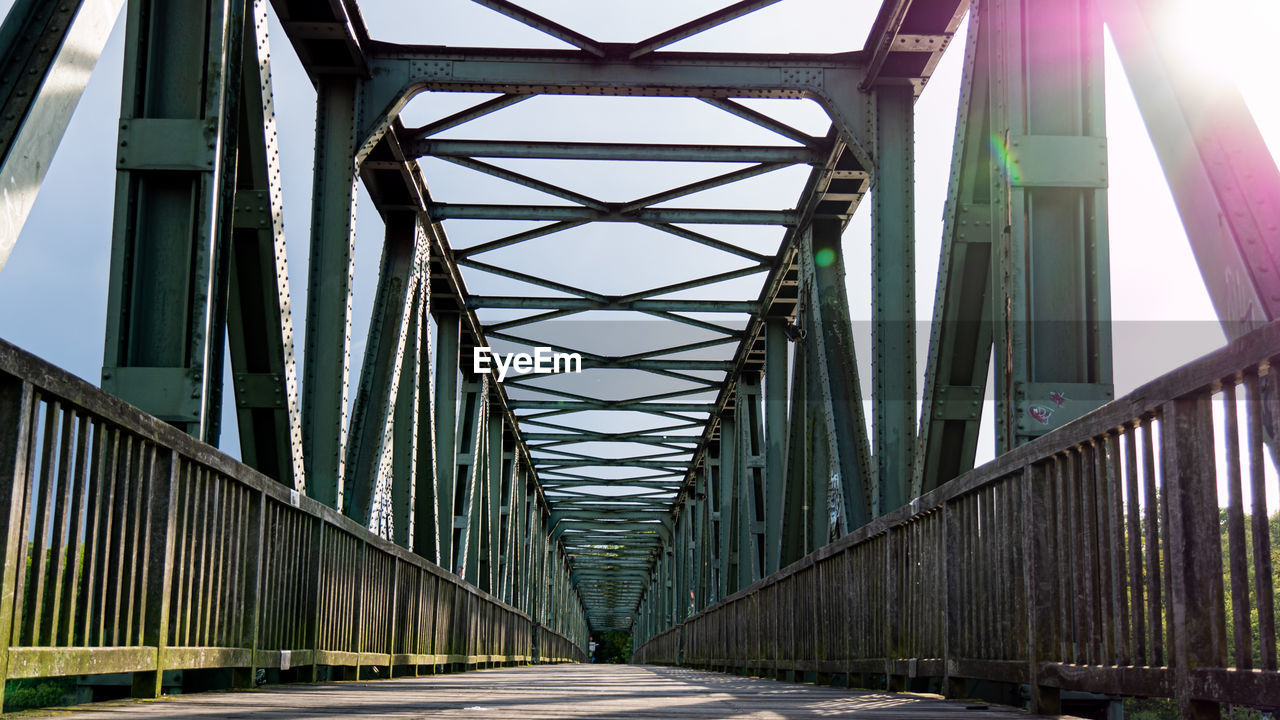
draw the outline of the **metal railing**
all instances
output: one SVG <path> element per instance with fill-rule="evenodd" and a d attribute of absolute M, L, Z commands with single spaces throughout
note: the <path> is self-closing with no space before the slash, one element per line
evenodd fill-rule
<path fill-rule="evenodd" d="M 889 688 L 906 687 L 912 678 L 979 679 L 1030 684 L 1033 710 L 1056 713 L 1062 690 L 1176 698 L 1184 717 L 1218 717 L 1219 703 L 1280 707 L 1275 618 L 1276 576 L 1270 560 L 1277 541 L 1271 537 L 1267 483 L 1275 484 L 1268 444 L 1280 428 L 1280 324 L 1272 324 L 948 483 L 644 642 L 633 660 L 765 673 L 806 671 L 824 674 L 884 675 Z"/>
<path fill-rule="evenodd" d="M 3 574 L 0 578 L 0 679 L 133 672 L 135 695 L 158 695 L 162 670 L 235 667 L 246 685 L 257 668 L 295 669 L 337 665 L 353 678 L 363 666 L 385 666 L 393 672 L 448 666 L 586 660 L 580 644 L 346 518 L 28 353 L 0 341 L 0 493 L 10 501 L 3 517 Z"/>

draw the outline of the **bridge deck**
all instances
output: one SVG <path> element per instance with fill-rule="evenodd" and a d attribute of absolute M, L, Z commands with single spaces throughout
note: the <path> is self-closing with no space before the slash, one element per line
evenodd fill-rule
<path fill-rule="evenodd" d="M 180 717 L 292 720 L 345 717 L 414 718 L 437 717 L 462 718 L 758 718 L 853 717 L 881 720 L 964 718 L 968 720 L 1046 717 L 1004 707 L 988 707 L 924 696 L 852 691 L 668 667 L 603 665 L 558 665 L 513 668 L 385 681 L 272 686 L 258 691 L 201 693 L 149 701 L 122 701 L 97 704 L 57 716 L 84 720 L 97 719 Z"/>

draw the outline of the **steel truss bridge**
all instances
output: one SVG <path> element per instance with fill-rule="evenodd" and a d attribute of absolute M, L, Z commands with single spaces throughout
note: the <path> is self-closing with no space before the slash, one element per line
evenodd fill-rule
<path fill-rule="evenodd" d="M 10 345 L 0 345 L 0 491 L 8 495 L 0 604 L 0 678 L 132 673 L 135 696 L 158 696 L 167 670 L 230 668 L 238 686 L 266 668 L 277 681 L 584 659 L 590 632 L 630 631 L 637 661 L 964 696 L 972 680 L 1030 687 L 1031 709 L 1056 714 L 1067 691 L 1174 698 L 1183 717 L 1218 717 L 1220 704 L 1280 707 L 1266 466 L 1280 425 L 1280 388 L 1271 369 L 1280 341 L 1280 174 L 1237 92 L 1202 86 L 1178 68 L 1179 49 L 1159 34 L 1157 0 L 884 0 L 863 49 L 837 54 L 687 53 L 671 46 L 777 2 L 742 0 L 634 43 L 601 42 L 508 0 L 475 2 L 567 44 L 563 50 L 394 44 L 373 36 L 351 0 L 17 0 L 0 31 L 0 181 L 7 190 L 0 267 L 8 257 L 111 25 L 124 13 L 126 44 L 101 390 Z M 1118 49 L 1229 346 L 1117 400 L 1114 396 L 1102 54 L 1104 24 Z M 468 124 L 535 98 L 558 95 L 691 98 L 770 135 L 772 143 L 541 141 L 468 137 Z M 269 6 L 316 90 L 315 158 L 306 297 L 290 298 L 267 25 Z M 965 55 L 933 318 L 916 318 L 915 238 L 914 106 L 946 50 Z M 555 160 L 570 174 L 597 161 L 645 162 L 646 172 L 700 163 L 711 169 L 635 198 L 607 199 L 528 172 L 526 160 Z M 357 378 L 351 372 L 356 188 L 363 187 L 386 227 L 373 310 Z M 588 284 L 555 280 L 577 237 L 603 243 L 627 231 L 661 239 L 680 278 L 644 267 L 605 267 Z M 872 345 L 855 350 L 841 233 L 870 195 Z M 474 348 L 578 353 L 582 374 L 497 378 L 473 371 Z M 433 201 L 422 159 L 442 160 L 517 188 L 469 202 Z M 805 174 L 800 192 L 763 207 L 734 206 L 737 186 L 797 166 Z M 812 99 L 827 115 L 825 135 L 780 120 L 753 99 Z M 483 94 L 422 125 L 401 112 L 420 94 Z M 997 460 L 974 470 L 983 399 L 994 396 Z M 243 463 L 217 452 L 227 371 Z M 454 244 L 446 234 L 468 219 L 498 232 Z M 930 327 L 923 387 L 917 387 L 917 320 Z M 564 333 L 577 320 L 614 329 L 614 350 L 595 342 L 606 331 Z M 538 262 L 504 262 L 519 247 L 537 247 Z M 857 354 L 870 355 L 871 378 L 859 377 Z M 509 292 L 470 292 L 498 278 Z"/>

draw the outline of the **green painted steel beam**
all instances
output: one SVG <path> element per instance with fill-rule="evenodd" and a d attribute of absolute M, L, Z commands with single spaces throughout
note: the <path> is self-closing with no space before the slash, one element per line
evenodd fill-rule
<path fill-rule="evenodd" d="M 1146 0 L 1117 0 L 1099 4 L 1164 173 L 1212 302 L 1228 338 L 1233 339 L 1267 321 L 1280 317 L 1280 190 L 1280 170 L 1238 88 L 1230 81 L 1206 82 L 1185 64 L 1185 48 L 1177 46 L 1177 39 L 1152 32 L 1165 8 Z"/>
<path fill-rule="evenodd" d="M 318 84 L 312 220 L 303 375 L 302 425 L 309 497 L 341 510 L 346 453 L 346 421 L 349 391 L 351 282 L 354 271 L 353 257 L 356 168 L 356 114 L 357 84 L 353 77 L 328 77 Z"/>
<path fill-rule="evenodd" d="M 585 298 L 548 298 L 516 296 L 477 296 L 466 297 L 467 307 L 474 309 L 491 308 L 514 309 L 553 309 L 631 311 L 661 310 L 679 312 L 753 313 L 757 308 L 757 303 L 744 301 L 686 300 L 645 300 L 596 302 Z"/>
<path fill-rule="evenodd" d="M 809 240 L 802 245 L 801 256 L 810 304 L 806 342 L 814 346 L 807 358 L 812 364 L 806 390 L 824 428 L 822 434 L 830 469 L 826 470 L 815 463 L 815 485 L 826 486 L 828 478 L 837 477 L 841 499 L 843 528 L 845 532 L 862 526 L 873 517 L 871 490 L 874 476 L 869 456 L 867 433 L 846 291 L 840 220 L 832 218 L 818 218 L 813 222 Z M 824 504 L 815 506 L 814 519 L 822 523 L 827 515 Z M 816 548 L 825 545 L 828 538 L 815 534 Z"/>
<path fill-rule="evenodd" d="M 451 571 L 455 569 L 454 520 L 455 495 L 457 482 L 457 440 L 460 356 L 460 315 L 456 313 L 440 313 L 436 315 L 438 352 L 436 359 L 434 413 L 437 488 L 436 493 L 438 519 L 436 542 L 437 552 L 433 560 L 442 567 Z"/>
<path fill-rule="evenodd" d="M 233 226 L 229 257 L 230 264 L 227 309 L 227 341 L 235 394 L 241 458 L 246 464 L 300 492 L 305 490 L 305 462 L 302 449 L 298 371 L 295 359 L 286 240 L 283 230 L 283 198 L 280 176 L 271 74 L 266 4 L 253 2 L 252 28 L 245 27 L 237 152 Z"/>
<path fill-rule="evenodd" d="M 1088 3 L 1029 5 L 999 0 L 980 12 L 981 26 L 992 32 L 991 126 L 1008 161 L 992 162 L 998 189 L 991 206 L 993 226 L 1008 227 L 996 252 L 995 326 L 997 447 L 999 453 L 1046 433 L 1110 400 L 1113 396 L 1106 185 L 1105 102 L 1103 88 L 1103 29 L 1100 15 Z M 1080 28 L 1069 35 L 1053 29 L 1063 27 Z"/>
<path fill-rule="evenodd" d="M 413 314 L 413 300 L 423 265 L 421 260 L 425 253 L 425 239 L 418 230 L 416 214 L 406 212 L 389 214 L 385 218 L 384 242 L 378 281 L 359 384 L 353 410 L 345 465 L 348 469 L 344 490 L 343 512 L 361 524 L 369 527 L 379 488 L 390 481 L 383 458 L 388 446 L 388 431 L 393 424 L 401 377 L 405 372 L 404 362 Z"/>
<path fill-rule="evenodd" d="M 583 221 L 588 222 L 635 222 L 752 225 L 794 225 L 797 220 L 796 212 L 788 210 L 688 209 L 684 208 L 645 208 L 628 212 L 614 211 L 604 212 L 587 207 L 532 205 L 496 205 L 449 203 L 433 203 L 429 211 L 433 220 L 465 219 L 470 220 L 511 220 L 545 222 Z"/>
<path fill-rule="evenodd" d="M 368 122 L 366 133 L 373 134 L 380 125 L 396 115 L 414 95 L 426 91 L 611 95 L 723 99 L 751 97 L 812 98 L 825 108 L 843 139 L 864 166 L 871 166 L 870 138 L 866 134 L 870 114 L 865 95 L 857 90 L 866 75 L 858 52 L 832 55 L 693 53 L 666 52 L 647 56 L 643 62 L 595 57 L 576 51 L 425 47 L 379 43 L 365 53 L 373 80 L 367 84 L 363 105 L 382 117 Z"/>
<path fill-rule="evenodd" d="M 571 142 L 524 142 L 481 140 L 424 140 L 411 144 L 406 150 L 418 157 L 462 158 L 488 157 L 501 158 L 618 161 L 692 162 L 795 164 L 819 164 L 827 160 L 824 152 L 806 147 L 731 145 L 701 145 Z"/>
<path fill-rule="evenodd" d="M 0 91 L 0 187 L 5 188 L 5 223 L 0 228 L 0 271 L 13 249 L 63 135 L 120 12 L 124 0 L 49 2 L 45 0 L 16 0 L 0 25 L 0 77 L 9 78 Z"/>
<path fill-rule="evenodd" d="M 202 0 L 144 0 L 128 5 L 121 117 L 116 158 L 117 174 L 102 388 L 206 442 L 217 445 L 220 431 L 229 242 L 232 232 L 234 206 L 225 201 L 234 195 L 245 16 L 245 2 L 223 3 L 212 9 Z M 209 39 L 208 43 L 169 43 L 160 39 L 190 35 Z"/>
<path fill-rule="evenodd" d="M 876 168 L 872 189 L 872 226 L 873 361 L 874 459 L 876 466 L 873 515 L 879 516 L 907 503 L 908 489 L 915 475 L 916 437 L 915 275 L 914 130 L 914 94 L 910 85 L 875 88 L 876 118 Z"/>
<path fill-rule="evenodd" d="M 992 345 L 992 249 L 1002 228 L 994 226 L 990 207 L 992 182 L 989 105 L 990 59 L 990 32 L 979 32 L 981 22 L 976 13 L 968 28 L 968 44 L 971 50 L 966 54 L 947 201 L 926 373 L 920 432 L 921 451 L 911 494 L 914 498 L 974 467 Z"/>
<path fill-rule="evenodd" d="M 780 569 L 785 478 L 785 455 L 788 427 L 788 386 L 788 344 L 785 332 L 787 321 L 783 318 L 770 318 L 765 326 L 766 354 L 764 374 L 764 410 L 765 474 L 764 540 L 765 562 L 763 572 L 766 576 Z"/>

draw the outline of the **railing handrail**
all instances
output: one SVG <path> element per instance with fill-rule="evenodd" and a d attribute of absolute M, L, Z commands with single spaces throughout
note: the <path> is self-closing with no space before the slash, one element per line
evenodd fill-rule
<path fill-rule="evenodd" d="M 213 648 L 207 667 L 259 667 L 261 653 L 307 652 L 312 661 L 300 664 L 368 664 L 378 657 L 392 663 L 483 663 L 583 657 L 584 647 L 566 634 L 409 550 L 379 536 L 353 520 L 13 344 L 0 339 L 0 416 L 18 419 L 14 427 L 0 427 L 0 456 L 7 457 L 0 478 L 12 494 L 4 556 L 5 587 L 18 589 L 0 610 L 5 643 L 0 648 L 0 678 L 118 671 L 101 668 L 128 666 L 135 674 L 135 693 L 159 692 L 158 680 L 137 682 L 137 672 L 158 677 L 169 649 Z M 269 563 L 282 563 L 307 586 L 285 611 L 277 592 L 269 602 L 256 575 Z M 303 529 L 283 551 L 269 551 L 260 525 L 269 510 L 289 527 Z M 228 512 L 249 513 L 253 520 L 197 520 L 204 506 L 191 494 L 210 487 L 223 487 L 219 518 L 230 518 Z M 344 608 L 354 602 L 358 614 L 369 599 L 399 616 L 344 624 Z M 116 565 L 134 571 L 126 598 L 108 599 Z M 426 585 L 452 588 L 450 610 L 416 596 Z M 190 569 L 172 559 L 176 542 L 187 552 L 228 552 L 228 557 L 193 555 Z M 91 607 L 103 616 L 82 622 L 53 619 L 79 607 Z M 188 621 L 194 611 L 203 614 L 171 640 L 168 617 L 180 613 Z M 307 545 L 321 540 L 347 554 L 330 558 Z M 356 589 L 353 597 L 320 596 L 321 588 L 349 587 Z M 209 575 L 205 563 L 226 562 L 234 576 Z M 259 642 L 259 631 L 270 621 L 276 639 Z M 117 658 L 101 664 L 86 661 L 94 652 Z M 211 585 L 194 587 L 185 578 L 198 576 Z M 171 597 L 184 582 L 185 602 Z M 177 526 L 179 507 L 193 508 Z M 21 669 L 10 667 L 12 657 L 25 658 Z M 88 550 L 83 563 L 66 559 Z M 244 619 L 230 608 L 244 602 Z M 61 652 L 67 661 L 45 662 Z"/>
<path fill-rule="evenodd" d="M 1084 415 L 958 476 L 908 503 L 877 518 L 769 575 L 687 617 L 686 622 L 750 595 L 781 579 L 813 566 L 818 562 L 904 523 L 912 518 L 938 508 L 946 502 L 996 482 L 1030 464 L 1086 442 L 1097 435 L 1150 415 L 1163 403 L 1190 393 L 1211 388 L 1240 372 L 1237 366 L 1267 365 L 1273 358 L 1280 358 L 1280 321 L 1275 321 L 1241 337 L 1221 348 L 1167 373 Z"/>
<path fill-rule="evenodd" d="M 537 624 L 531 616 L 417 554 L 378 535 L 341 513 L 301 493 L 294 497 L 291 489 L 212 446 L 207 444 L 47 361 L 0 338 L 0 371 L 28 381 L 42 393 L 55 396 L 61 401 L 120 426 L 157 445 L 172 450 L 269 496 L 273 499 L 293 506 L 367 542 L 380 549 L 458 586 L 467 592 Z M 548 627 L 549 632 L 568 638 Z"/>
<path fill-rule="evenodd" d="M 1216 718 L 1218 703 L 1280 706 L 1272 585 L 1276 571 L 1265 558 L 1270 555 L 1264 467 L 1275 459 L 1265 446 L 1280 436 L 1280 321 L 1270 323 L 978 468 L 972 470 L 641 641 L 636 659 L 720 668 L 881 674 L 892 688 L 905 688 L 907 677 L 976 678 L 1031 685 L 1033 711 L 1058 712 L 1062 688 L 1127 695 L 1175 697 L 1184 713 Z M 858 629 L 827 633 L 810 614 L 826 611 Z M 1242 483 L 1252 492 L 1252 559 L 1247 558 Z M 1228 524 L 1219 523 L 1219 481 L 1229 484 Z M 1251 607 L 1268 618 L 1249 628 Z M 1229 652 L 1234 627 L 1236 650 Z"/>

